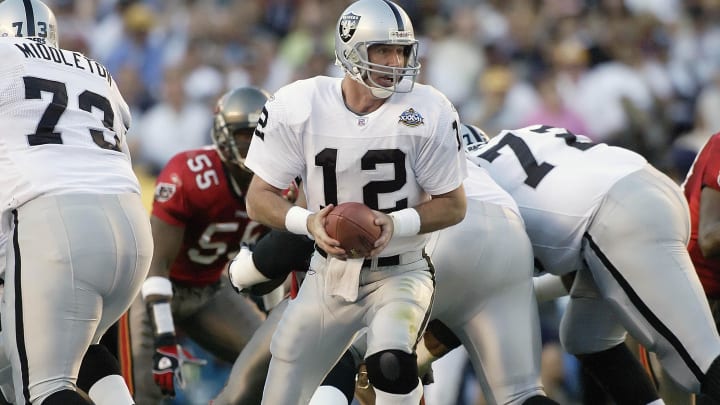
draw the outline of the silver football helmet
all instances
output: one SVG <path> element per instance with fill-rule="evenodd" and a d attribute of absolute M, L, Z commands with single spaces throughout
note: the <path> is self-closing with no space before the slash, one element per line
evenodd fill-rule
<path fill-rule="evenodd" d="M 338 20 L 335 35 L 335 48 L 336 64 L 342 67 L 346 74 L 369 88 L 377 98 L 386 98 L 395 92 L 410 92 L 420 71 L 417 49 L 419 43 L 415 38 L 412 23 L 406 12 L 398 5 L 388 0 L 359 0 L 347 7 Z M 392 67 L 369 62 L 368 48 L 377 44 L 404 45 L 406 61 L 404 67 Z M 369 74 L 370 72 L 391 76 L 393 85 L 387 87 L 377 84 Z"/>
<path fill-rule="evenodd" d="M 460 123 L 459 133 L 465 148 L 466 153 L 471 153 L 476 151 L 488 143 L 490 139 L 488 135 L 480 128 L 474 125 Z"/>
<path fill-rule="evenodd" d="M 55 16 L 48 6 L 38 0 L 0 0 L 0 37 L 23 37 L 40 38 L 48 45 L 58 48 L 58 40 L 57 25 Z"/>
<path fill-rule="evenodd" d="M 211 132 L 212 139 L 223 161 L 229 164 L 235 164 L 248 171 L 244 164 L 251 139 L 265 104 L 271 95 L 265 91 L 255 87 L 248 86 L 234 89 L 229 91 L 220 97 L 215 107 L 214 114 L 214 122 Z"/>

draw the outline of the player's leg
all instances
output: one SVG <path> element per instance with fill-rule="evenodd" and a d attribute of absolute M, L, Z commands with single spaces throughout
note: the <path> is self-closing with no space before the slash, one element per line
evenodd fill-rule
<path fill-rule="evenodd" d="M 460 392 L 464 375 L 465 366 L 469 360 L 467 352 L 462 346 L 451 350 L 440 358 L 432 362 L 432 367 L 434 378 L 434 382 L 424 387 L 424 396 L 428 404 L 447 405 L 454 405 Z M 425 345 L 422 341 L 418 346 Z M 427 331 L 424 336 L 427 336 Z"/>
<path fill-rule="evenodd" d="M 611 189 L 589 229 L 584 242 L 584 258 L 592 272 L 592 276 L 602 296 L 616 313 L 620 322 L 643 346 L 657 354 L 669 375 L 688 391 L 698 393 L 702 389 L 720 400 L 720 364 L 710 366 L 720 353 L 720 338 L 714 325 L 708 304 L 686 249 L 686 244 L 689 237 L 689 221 L 686 201 L 677 186 L 669 179 L 661 175 L 654 169 L 647 169 L 631 175 L 620 181 Z"/>
<path fill-rule="evenodd" d="M 131 362 L 133 393 L 136 403 L 141 404 L 155 405 L 159 403 L 163 397 L 160 389 L 154 382 L 152 373 L 154 348 L 154 334 L 153 327 L 146 308 L 141 296 L 139 294 L 133 301 L 130 308 L 127 313 L 128 318 L 131 347 Z"/>
<path fill-rule="evenodd" d="M 366 297 L 369 305 L 367 316 L 370 321 L 367 331 L 367 350 L 365 360 L 369 379 L 375 388 L 376 404 L 391 404 L 418 403 L 422 395 L 422 385 L 418 377 L 417 360 L 415 353 L 415 346 L 425 328 L 434 293 L 434 277 L 425 259 L 405 266 L 390 267 L 386 270 L 378 271 L 387 273 L 378 287 L 366 285 L 362 288 L 377 288 Z"/>
<path fill-rule="evenodd" d="M 720 299 L 713 299 L 708 299 L 715 324 L 717 330 L 720 331 Z M 696 398 L 696 405 L 714 405 L 716 402 L 704 395 L 697 395 Z"/>
<path fill-rule="evenodd" d="M 311 269 L 318 269 L 307 275 L 297 297 L 290 301 L 271 340 L 271 350 L 272 356 L 264 389 L 262 404 L 303 404 L 308 402 L 319 385 L 350 344 L 360 327 L 360 316 L 359 309 L 363 306 L 361 294 L 358 302 L 347 303 L 326 293 L 323 274 L 325 267 L 325 259 L 316 254 L 311 264 Z"/>
<path fill-rule="evenodd" d="M 469 201 L 467 219 L 460 224 L 436 233 L 428 247 L 437 270 L 437 285 L 432 317 L 439 321 L 432 321 L 428 329 L 444 347 L 452 348 L 462 343 L 467 350 L 485 395 L 491 402 L 517 404 L 535 396 L 544 396 L 540 378 L 540 340 L 538 311 L 532 283 L 533 260 L 532 249 L 520 216 L 495 204 Z"/>
<path fill-rule="evenodd" d="M 99 345 L 91 345 L 83 358 L 78 377 L 77 387 L 86 392 L 96 405 L 103 405 L 103 400 L 112 399 L 111 404 L 123 403 L 116 398 L 124 398 L 129 399 L 129 403 L 133 403 L 132 398 L 125 382 L 119 372 L 119 363 L 112 353 L 106 348 Z M 0 394 L 0 405 L 10 404 L 9 399 L 14 401 L 15 397 L 12 381 L 12 371 L 10 362 L 5 353 L 2 343 L 0 343 Z M 4 334 L 0 333 L 1 342 Z"/>
<path fill-rule="evenodd" d="M 86 392 L 95 405 L 135 404 L 131 393 L 121 373 L 120 364 L 117 359 L 104 345 L 98 344 L 92 344 L 88 349 L 82 361 L 78 376 L 77 385 L 79 388 Z"/>
<path fill-rule="evenodd" d="M 15 399 L 15 395 L 13 385 L 13 380 L 12 367 L 10 361 L 5 352 L 4 339 L 4 334 L 0 328 L 0 405 L 6 405 Z M 4 270 L 7 257 L 4 252 L 5 244 L 6 240 L 4 239 L 2 234 L 0 234 L 0 276 L 3 280 L 0 284 L 0 302 L 4 301 Z"/>
<path fill-rule="evenodd" d="M 176 320 L 176 327 L 183 330 L 186 334 L 203 348 L 217 357 L 229 363 L 233 363 L 265 318 L 265 315 L 251 299 L 234 291 L 226 279 L 222 279 L 219 290 L 213 295 L 196 311 L 187 317 Z"/>
<path fill-rule="evenodd" d="M 309 405 L 335 405 L 350 404 L 353 400 L 355 389 L 355 382 L 358 366 L 359 357 L 354 354 L 351 347 L 343 355 L 328 374 L 312 396 Z M 364 339 L 364 335 L 360 337 Z"/>
<path fill-rule="evenodd" d="M 10 361 L 6 356 L 3 342 L 3 334 L 0 330 L 0 395 L 0 404 L 5 405 L 9 403 L 7 399 L 14 400 L 14 392 L 12 384 L 12 371 Z M 6 250 L 9 244 L 8 241 L 8 232 L 6 232 L 0 228 L 0 301 L 1 303 L 4 292 L 4 287 L 5 269 L 7 265 L 7 257 Z M 0 221 L 2 221 L 2 217 L 0 217 Z"/>
<path fill-rule="evenodd" d="M 285 299 L 271 310 L 266 320 L 259 326 L 234 363 L 225 386 L 213 401 L 213 405 L 226 405 L 255 404 L 260 403 L 271 356 L 270 351 L 270 344 L 272 336 L 290 300 Z"/>
<path fill-rule="evenodd" d="M 655 353 L 650 352 L 635 340 L 632 336 L 628 335 L 625 343 L 632 354 L 638 358 L 641 364 L 650 377 L 650 379 L 655 385 L 660 397 L 668 404 L 692 404 L 694 395 L 688 392 L 677 384 L 674 380 L 667 375 Z"/>
<path fill-rule="evenodd" d="M 82 360 L 78 381 L 78 386 L 87 392 L 96 405 L 135 404 L 131 392 L 123 377 L 117 353 L 124 348 L 118 344 L 109 346 L 101 344 L 102 339 L 112 337 L 116 343 L 123 343 L 118 336 L 125 334 L 125 319 L 120 323 L 121 318 L 125 315 L 134 298 L 138 296 L 150 264 L 153 243 L 149 224 L 147 220 L 147 214 L 139 197 L 135 195 L 121 195 L 115 200 L 110 200 L 103 205 L 103 209 L 107 214 L 114 230 L 117 255 L 114 260 L 117 268 L 117 274 L 112 287 L 105 290 L 102 315 L 91 344 Z"/>
<path fill-rule="evenodd" d="M 49 404 L 58 403 L 85 403 L 75 385 L 82 358 L 91 343 L 99 341 L 100 334 L 126 309 L 131 296 L 136 295 L 149 264 L 152 246 L 138 246 L 150 240 L 149 224 L 140 199 L 137 195 L 118 196 L 65 195 L 37 199 L 20 208 L 16 217 L 13 256 L 13 271 L 7 271 L 13 287 L 5 291 L 6 299 L 2 314 L 8 338 L 6 343 L 13 367 L 17 400 Z"/>
<path fill-rule="evenodd" d="M 70 265 L 81 265 L 72 261 L 78 251 L 67 251 L 74 237 L 79 235 L 67 231 L 64 219 L 59 213 L 63 210 L 52 196 L 29 202 L 15 214 L 15 224 L 11 246 L 8 252 L 10 265 L 6 272 L 6 287 L 2 311 L 2 324 L 5 335 L 5 347 L 12 364 L 16 403 L 42 402 L 47 399 L 51 403 L 57 403 L 59 395 L 70 403 L 83 403 L 83 397 L 76 393 L 75 381 L 82 357 L 92 338 L 101 310 L 98 292 L 89 290 L 84 292 L 75 290 L 76 275 Z M 95 211 L 87 217 L 89 225 L 100 220 Z M 88 246 L 94 248 L 103 238 L 98 234 Z M 81 245 L 86 244 L 82 239 L 77 241 Z"/>
<path fill-rule="evenodd" d="M 583 367 L 613 399 L 616 403 L 643 405 L 659 400 L 659 396 L 652 382 L 639 362 L 630 352 L 624 342 L 626 333 L 617 315 L 606 301 L 600 295 L 590 273 L 586 268 L 577 272 L 570 294 L 570 300 L 564 312 L 560 327 L 560 336 L 563 347 L 567 352 L 576 355 Z"/>
<path fill-rule="evenodd" d="M 13 380 L 12 367 L 9 359 L 6 355 L 3 341 L 4 339 L 4 333 L 0 332 L 0 401 L 0 405 L 6 405 L 15 400 L 15 395 L 13 385 Z"/>

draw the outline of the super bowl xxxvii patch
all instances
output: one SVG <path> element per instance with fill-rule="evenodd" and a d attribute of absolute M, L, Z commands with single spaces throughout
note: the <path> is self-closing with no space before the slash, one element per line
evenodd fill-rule
<path fill-rule="evenodd" d="M 176 185 L 172 183 L 165 183 L 161 182 L 156 185 L 154 199 L 159 202 L 165 202 L 169 200 L 174 194 L 176 190 Z"/>
<path fill-rule="evenodd" d="M 410 108 L 403 112 L 399 117 L 399 122 L 407 126 L 411 127 L 415 127 L 424 124 L 424 119 L 420 113 L 416 111 L 412 108 Z"/>

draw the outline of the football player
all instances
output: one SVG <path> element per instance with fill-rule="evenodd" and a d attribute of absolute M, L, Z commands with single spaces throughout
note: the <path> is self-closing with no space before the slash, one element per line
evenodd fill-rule
<path fill-rule="evenodd" d="M 4 0 L 0 5 L 0 92 L 2 99 L 0 112 L 0 232 L 8 231 L 5 265 L 5 289 L 1 307 L 4 348 L 12 366 L 15 403 L 56 404 L 132 404 L 132 398 L 120 375 L 116 358 L 98 342 L 106 330 L 125 312 L 140 289 L 149 267 L 153 244 L 148 218 L 140 197 L 140 186 L 132 168 L 125 135 L 132 120 L 129 109 L 105 66 L 80 53 L 59 48 L 55 15 L 39 0 Z"/>
<path fill-rule="evenodd" d="M 269 229 L 250 219 L 246 211 L 245 197 L 252 174 L 244 165 L 245 156 L 263 106 L 269 97 L 268 93 L 255 87 L 240 87 L 225 93 L 217 102 L 214 114 L 214 124 L 211 131 L 213 146 L 180 152 L 170 160 L 158 176 L 150 221 L 155 247 L 149 274 L 129 312 L 129 318 L 135 399 L 140 404 L 157 404 L 165 395 L 174 397 L 177 383 L 182 383 L 182 366 L 184 361 L 198 362 L 178 344 L 177 331 L 181 331 L 200 346 L 218 358 L 232 363 L 266 316 L 250 298 L 236 295 L 222 274 L 227 262 L 237 254 L 242 243 L 252 245 Z"/>
<path fill-rule="evenodd" d="M 691 233 L 688 248 L 690 255 L 703 287 L 711 308 L 716 327 L 720 332 L 720 132 L 710 138 L 698 154 L 682 186 L 690 208 L 691 226 Z M 696 404 L 709 404 L 706 398 L 698 397 Z"/>
<path fill-rule="evenodd" d="M 431 232 L 459 223 L 466 213 L 466 198 L 461 183 L 466 175 L 465 161 L 457 136 L 457 113 L 448 99 L 434 88 L 414 82 L 420 70 L 412 22 L 405 11 L 390 0 L 358 0 L 347 7 L 336 22 L 336 58 L 346 73 L 343 78 L 320 76 L 291 83 L 277 91 L 265 107 L 245 163 L 255 174 L 248 190 L 248 212 L 253 219 L 274 228 L 314 237 L 317 248 L 310 266 L 315 271 L 307 275 L 297 297 L 289 303 L 271 342 L 272 357 L 263 394 L 262 404 L 305 404 L 360 330 L 368 327 L 366 360 L 369 379 L 376 388 L 379 404 L 417 404 L 422 396 L 414 349 L 425 327 L 434 292 L 434 273 L 432 264 L 423 249 Z M 349 201 L 361 202 L 374 209 L 376 224 L 383 230 L 368 258 L 349 259 L 337 240 L 330 238 L 323 227 L 326 216 L 335 205 Z M 308 210 L 283 200 L 282 189 L 297 176 L 302 176 Z"/>
<path fill-rule="evenodd" d="M 631 395 L 634 387 L 627 387 L 631 369 L 618 366 L 617 357 L 627 348 L 623 343 L 628 332 L 648 350 L 656 353 L 668 374 L 688 392 L 702 393 L 716 400 L 720 400 L 720 340 L 686 245 L 690 238 L 690 220 L 687 203 L 676 183 L 653 167 L 640 155 L 622 148 L 594 143 L 565 129 L 537 125 L 520 129 L 503 131 L 483 146 L 467 145 L 468 153 L 475 163 L 488 170 L 495 181 L 517 201 L 531 241 L 538 269 L 558 275 L 564 275 L 577 270 L 570 292 L 570 299 L 561 323 L 561 342 L 566 351 L 577 356 L 585 368 L 608 390 L 622 386 L 620 394 Z M 651 397 L 635 397 L 634 403 L 651 403 L 658 400 Z"/>

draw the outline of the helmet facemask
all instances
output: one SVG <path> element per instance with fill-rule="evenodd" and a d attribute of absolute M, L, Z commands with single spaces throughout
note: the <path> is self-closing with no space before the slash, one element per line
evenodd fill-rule
<path fill-rule="evenodd" d="M 211 132 L 211 137 L 223 161 L 230 166 L 235 165 L 248 172 L 252 172 L 244 164 L 251 140 L 264 106 L 270 95 L 263 90 L 253 87 L 242 87 L 226 92 L 218 101 L 215 107 L 213 126 Z"/>
<path fill-rule="evenodd" d="M 346 60 L 351 67 L 348 69 L 344 63 L 343 66 L 353 79 L 361 83 L 370 89 L 375 97 L 382 98 L 387 98 L 393 93 L 406 93 L 412 91 L 416 78 L 419 74 L 420 68 L 420 64 L 417 57 L 417 48 L 418 44 L 415 40 L 412 44 L 404 45 L 404 66 L 400 67 L 394 67 L 370 62 L 367 50 L 373 46 L 382 44 L 391 45 L 397 45 L 390 43 L 358 43 L 348 53 Z M 392 83 L 390 86 L 385 86 L 374 81 L 373 74 L 389 77 Z"/>
<path fill-rule="evenodd" d="M 244 127 L 226 123 L 224 116 L 221 114 L 216 114 L 214 121 L 214 127 L 212 132 L 212 136 L 217 149 L 222 160 L 227 163 L 232 165 L 236 165 L 249 172 L 250 170 L 245 167 L 244 163 L 248 148 L 254 131 L 254 127 Z"/>

